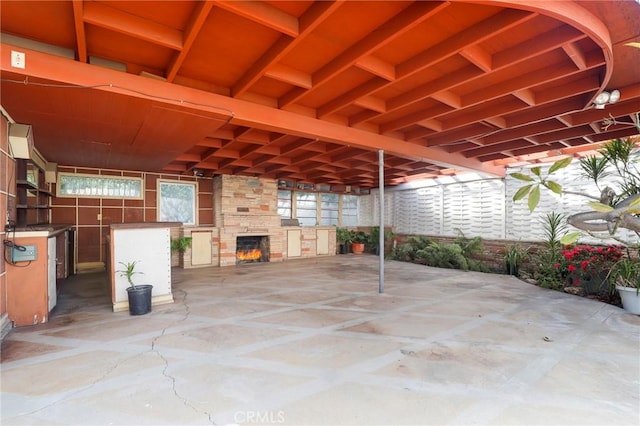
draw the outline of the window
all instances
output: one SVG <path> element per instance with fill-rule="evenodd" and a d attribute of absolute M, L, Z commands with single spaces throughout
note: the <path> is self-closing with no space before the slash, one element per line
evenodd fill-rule
<path fill-rule="evenodd" d="M 196 225 L 196 204 L 197 184 L 194 182 L 182 182 L 158 180 L 158 221 L 181 222 L 187 225 Z"/>
<path fill-rule="evenodd" d="M 358 226 L 358 196 L 350 195 L 343 195 L 342 216 L 342 221 L 341 226 Z"/>
<path fill-rule="evenodd" d="M 288 190 L 278 190 L 278 214 L 284 219 L 292 219 L 292 191 Z"/>
<path fill-rule="evenodd" d="M 338 225 L 339 213 L 339 195 L 330 193 L 321 193 L 321 218 L 320 225 L 327 226 L 334 225 Z"/>
<path fill-rule="evenodd" d="M 297 218 L 301 226 L 315 226 L 317 223 L 317 193 L 296 192 L 296 206 Z"/>
<path fill-rule="evenodd" d="M 57 197 L 82 197 L 107 198 L 142 199 L 142 178 L 112 176 L 90 175 L 72 174 L 58 173 Z"/>

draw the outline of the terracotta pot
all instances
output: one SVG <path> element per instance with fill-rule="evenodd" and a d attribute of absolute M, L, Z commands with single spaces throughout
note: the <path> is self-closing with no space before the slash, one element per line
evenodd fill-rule
<path fill-rule="evenodd" d="M 364 251 L 365 244 L 363 243 L 352 243 L 352 252 L 355 254 L 362 254 Z"/>

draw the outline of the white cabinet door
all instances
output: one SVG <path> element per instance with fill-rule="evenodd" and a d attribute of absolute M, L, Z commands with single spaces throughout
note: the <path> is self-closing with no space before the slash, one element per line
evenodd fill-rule
<path fill-rule="evenodd" d="M 291 258 L 294 257 L 301 257 L 301 230 L 287 230 L 287 257 Z"/>
<path fill-rule="evenodd" d="M 48 280 L 47 278 L 48 288 L 47 292 L 48 296 L 48 311 L 50 311 L 56 306 L 57 302 L 57 288 L 56 283 L 57 279 L 56 266 L 56 237 L 48 238 Z"/>
<path fill-rule="evenodd" d="M 329 255 L 329 230 L 325 229 L 320 229 L 316 231 L 316 245 L 317 255 Z"/>
<path fill-rule="evenodd" d="M 199 232 L 191 232 L 192 241 L 191 250 L 191 265 L 208 265 L 212 264 L 212 232 Z"/>

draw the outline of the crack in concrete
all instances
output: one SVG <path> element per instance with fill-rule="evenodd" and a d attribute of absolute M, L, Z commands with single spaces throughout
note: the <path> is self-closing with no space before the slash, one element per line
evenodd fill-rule
<path fill-rule="evenodd" d="M 164 363 L 165 365 L 162 372 L 163 376 L 171 381 L 172 386 L 172 390 L 175 396 L 182 401 L 184 405 L 190 408 L 195 412 L 203 414 L 208 418 L 209 424 L 216 425 L 212 417 L 212 413 L 204 410 L 201 410 L 190 402 L 187 398 L 183 397 L 177 390 L 175 377 L 168 373 L 169 361 L 156 347 L 156 343 L 165 333 L 169 326 L 163 328 L 159 335 L 153 338 L 151 345 L 151 351 L 156 353 Z M 175 321 L 172 325 L 178 322 L 182 322 L 188 319 L 190 315 L 190 309 L 186 300 L 188 293 L 183 290 L 176 290 L 182 294 L 182 298 L 181 302 L 185 308 L 185 313 L 183 317 Z"/>

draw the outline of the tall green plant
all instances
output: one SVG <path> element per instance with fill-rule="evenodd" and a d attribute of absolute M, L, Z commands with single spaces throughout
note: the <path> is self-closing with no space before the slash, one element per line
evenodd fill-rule
<path fill-rule="evenodd" d="M 565 286 L 565 278 L 556 266 L 562 259 L 562 246 L 561 239 L 567 228 L 565 215 L 554 212 L 550 212 L 542 219 L 545 236 L 544 245 L 542 249 L 538 251 L 535 257 L 536 268 L 533 272 L 534 278 L 538 281 L 539 285 L 546 288 L 559 289 Z"/>
<path fill-rule="evenodd" d="M 133 276 L 137 274 L 143 274 L 143 272 L 135 271 L 136 266 L 140 261 L 132 261 L 128 262 L 118 262 L 125 268 L 117 271 L 121 277 L 126 278 L 129 284 L 132 288 L 135 288 L 135 285 L 133 281 Z"/>

